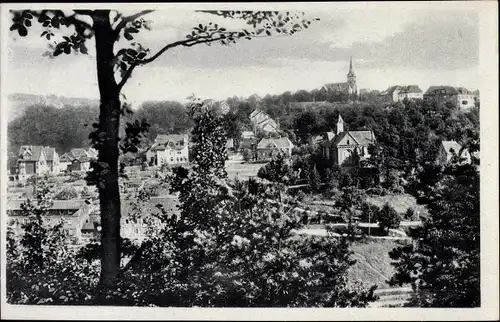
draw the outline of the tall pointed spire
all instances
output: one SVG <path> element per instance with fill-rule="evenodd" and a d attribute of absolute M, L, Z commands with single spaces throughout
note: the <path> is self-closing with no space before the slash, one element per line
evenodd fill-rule
<path fill-rule="evenodd" d="M 355 76 L 352 63 L 352 56 L 350 56 L 349 70 L 348 75 L 349 76 Z"/>
<path fill-rule="evenodd" d="M 337 129 L 336 133 L 337 135 L 343 132 L 344 132 L 344 122 L 340 114 L 339 115 L 337 123 Z"/>

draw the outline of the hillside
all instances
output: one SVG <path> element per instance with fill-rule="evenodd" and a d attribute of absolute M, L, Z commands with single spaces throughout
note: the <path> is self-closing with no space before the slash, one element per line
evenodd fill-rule
<path fill-rule="evenodd" d="M 398 242 L 393 240 L 372 240 L 364 242 L 362 241 L 355 242 L 350 248 L 354 253 L 352 257 L 357 260 L 356 264 L 349 269 L 349 279 L 352 281 L 360 280 L 366 285 L 377 285 L 379 289 L 388 288 L 389 286 L 386 282 L 392 275 L 394 273 L 394 269 L 391 265 L 391 260 L 388 254 L 394 247 L 398 246 Z"/>
<path fill-rule="evenodd" d="M 65 106 L 96 106 L 100 103 L 98 99 L 93 99 L 48 95 L 40 95 L 20 93 L 15 93 L 13 94 L 9 94 L 7 100 L 8 122 L 9 122 L 23 115 L 27 107 L 35 104 L 53 106 L 59 108 Z"/>

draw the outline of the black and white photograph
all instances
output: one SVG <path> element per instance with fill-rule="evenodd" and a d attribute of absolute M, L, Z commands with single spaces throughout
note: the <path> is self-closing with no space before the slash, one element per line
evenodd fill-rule
<path fill-rule="evenodd" d="M 62 319 L 91 318 L 281 320 L 381 320 L 468 319 L 495 320 L 499 319 L 498 229 L 498 4 L 493 1 L 412 2 L 140 3 L 42 4 L 19 3 L 1 4 L 1 168 L 2 318 Z"/>

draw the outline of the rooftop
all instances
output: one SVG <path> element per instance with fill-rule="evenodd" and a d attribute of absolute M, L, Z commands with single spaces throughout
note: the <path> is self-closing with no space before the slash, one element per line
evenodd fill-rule
<path fill-rule="evenodd" d="M 280 138 L 264 138 L 258 143 L 257 148 L 257 149 L 278 148 L 293 148 L 293 143 L 286 137 L 282 137 Z"/>
<path fill-rule="evenodd" d="M 54 200 L 52 205 L 51 210 L 77 210 L 81 208 L 85 205 L 85 200 L 81 199 L 75 199 L 73 200 Z M 7 210 L 22 210 L 21 205 L 27 201 L 26 199 L 15 199 L 7 201 Z M 36 200 L 31 203 L 37 204 Z"/>

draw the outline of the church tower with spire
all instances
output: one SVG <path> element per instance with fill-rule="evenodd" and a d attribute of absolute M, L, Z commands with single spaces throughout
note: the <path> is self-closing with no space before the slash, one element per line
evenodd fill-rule
<path fill-rule="evenodd" d="M 352 61 L 352 55 L 350 58 L 349 71 L 347 75 L 348 94 L 351 95 L 357 95 L 358 91 L 357 90 L 356 80 L 356 76 L 354 72 Z"/>
<path fill-rule="evenodd" d="M 337 123 L 336 131 L 336 135 L 338 135 L 343 132 L 344 132 L 344 122 L 340 114 L 339 115 Z"/>

